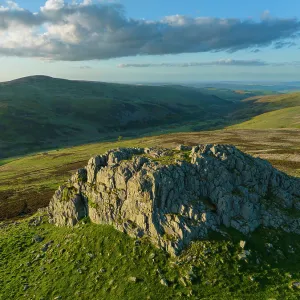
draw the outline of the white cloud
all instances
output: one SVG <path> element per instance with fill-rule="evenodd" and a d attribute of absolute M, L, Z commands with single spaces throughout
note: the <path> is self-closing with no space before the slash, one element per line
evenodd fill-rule
<path fill-rule="evenodd" d="M 62 9 L 65 5 L 65 1 L 63 0 L 47 0 L 45 4 L 41 9 L 42 11 L 45 10 L 58 10 Z"/>
<path fill-rule="evenodd" d="M 266 66 L 288 66 L 286 65 L 298 67 L 300 66 L 300 62 L 283 62 L 279 63 L 273 62 L 268 62 L 260 60 L 247 60 L 225 59 L 220 59 L 220 60 L 204 62 L 199 62 L 177 63 L 161 63 L 157 64 L 149 63 L 131 63 L 125 64 L 127 63 L 120 64 L 116 67 L 123 68 L 136 68 L 159 67 L 181 67 L 185 68 L 188 67 L 211 66 L 243 66 L 243 67 L 247 66 L 251 67 Z"/>
<path fill-rule="evenodd" d="M 20 8 L 15 2 L 9 1 L 6 6 L 0 7 L 0 54 L 33 57 L 42 57 L 46 59 L 75 61 L 111 58 L 140 55 L 157 55 L 168 54 L 227 51 L 232 52 L 242 49 L 252 49 L 256 51 L 261 47 L 273 45 L 276 49 L 295 45 L 295 41 L 299 39 L 300 21 L 294 18 L 289 19 L 271 18 L 268 13 L 264 14 L 261 21 L 256 22 L 231 18 L 225 19 L 210 17 L 202 17 L 194 18 L 181 15 L 167 16 L 158 21 L 134 19 L 126 17 L 123 5 L 104 0 L 105 3 L 95 4 L 90 0 L 74 1 L 70 4 L 62 0 L 48 0 L 40 10 L 34 13 Z"/>

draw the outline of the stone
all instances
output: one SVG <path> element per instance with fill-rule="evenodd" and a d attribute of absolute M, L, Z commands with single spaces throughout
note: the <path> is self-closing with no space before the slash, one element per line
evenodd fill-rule
<path fill-rule="evenodd" d="M 88 252 L 87 255 L 90 259 L 92 259 L 96 256 L 92 253 Z"/>
<path fill-rule="evenodd" d="M 269 252 L 271 249 L 273 249 L 273 245 L 270 243 L 266 243 L 265 246 Z"/>
<path fill-rule="evenodd" d="M 149 257 L 150 259 L 154 259 L 156 255 L 154 252 L 150 254 Z"/>
<path fill-rule="evenodd" d="M 135 277 L 129 277 L 129 281 L 135 283 L 137 282 L 137 278 Z"/>
<path fill-rule="evenodd" d="M 42 249 L 41 250 L 41 251 L 46 252 L 49 248 L 54 242 L 55 241 L 51 241 L 43 245 Z"/>
<path fill-rule="evenodd" d="M 38 235 L 36 235 L 33 237 L 33 241 L 39 243 L 43 241 L 44 239 L 44 238 Z"/>
<path fill-rule="evenodd" d="M 26 283 L 23 288 L 23 291 L 26 291 L 29 287 L 28 283 L 27 285 Z"/>
<path fill-rule="evenodd" d="M 240 248 L 244 249 L 246 245 L 246 241 L 240 241 L 239 246 L 240 244 Z"/>
<path fill-rule="evenodd" d="M 292 285 L 292 287 L 296 289 L 300 289 L 300 282 L 293 282 Z"/>
<path fill-rule="evenodd" d="M 192 147 L 183 145 L 178 145 L 175 149 L 179 151 L 187 151 L 192 149 Z"/>
<path fill-rule="evenodd" d="M 248 257 L 249 256 L 251 255 L 251 251 L 249 250 L 241 250 L 243 251 L 238 254 L 238 259 L 241 260 L 246 260 Z"/>
<path fill-rule="evenodd" d="M 232 227 L 246 235 L 252 232 L 260 226 L 281 229 L 285 231 L 300 234 L 300 218 L 288 215 L 286 210 L 292 206 L 294 210 L 300 210 L 300 192 L 298 188 L 300 179 L 289 176 L 274 168 L 267 161 L 247 155 L 231 145 L 208 144 L 187 148 L 180 146 L 177 150 L 154 148 L 121 148 L 110 150 L 103 154 L 91 158 L 86 167 L 77 171 L 68 182 L 60 186 L 55 193 L 48 207 L 49 222 L 58 226 L 74 226 L 86 217 L 96 224 L 111 224 L 118 230 L 138 239 L 144 236 L 150 239 L 152 243 L 173 255 L 177 255 L 194 240 L 206 237 L 209 231 L 220 231 L 219 226 Z M 186 151 L 181 155 L 186 159 L 176 160 L 180 151 Z M 240 247 L 244 250 L 246 241 L 240 241 Z M 241 260 L 245 256 L 245 252 L 241 252 Z M 209 250 L 205 250 L 207 255 L 210 255 Z"/>
<path fill-rule="evenodd" d="M 33 218 L 29 220 L 28 225 L 31 226 L 39 226 L 42 222 L 42 217 L 40 216 L 36 217 L 33 217 Z"/>
<path fill-rule="evenodd" d="M 166 279 L 165 278 L 161 278 L 160 281 L 161 284 L 168 287 L 168 283 Z"/>

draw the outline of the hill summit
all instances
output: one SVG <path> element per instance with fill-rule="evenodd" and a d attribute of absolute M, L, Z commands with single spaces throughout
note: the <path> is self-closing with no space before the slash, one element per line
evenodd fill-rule
<path fill-rule="evenodd" d="M 48 210 L 50 222 L 60 226 L 73 226 L 84 217 L 89 217 L 93 223 L 110 224 L 121 231 L 137 237 L 147 237 L 156 245 L 174 255 L 178 254 L 193 240 L 207 237 L 209 231 L 216 231 L 222 234 L 222 226 L 234 228 L 246 235 L 252 232 L 260 226 L 276 228 L 280 228 L 287 232 L 300 233 L 300 180 L 287 175 L 275 169 L 267 161 L 247 155 L 231 145 L 215 145 L 210 144 L 193 147 L 179 146 L 175 149 L 133 148 L 123 148 L 110 150 L 103 155 L 92 157 L 85 168 L 78 170 L 67 183 L 59 187 L 49 205 Z"/>

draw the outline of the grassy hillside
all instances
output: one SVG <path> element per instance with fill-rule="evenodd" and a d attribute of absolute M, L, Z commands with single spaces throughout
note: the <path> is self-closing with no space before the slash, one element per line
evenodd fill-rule
<path fill-rule="evenodd" d="M 228 128 L 237 129 L 257 129 L 280 128 L 300 128 L 300 105 L 295 107 L 291 107 L 270 112 L 262 114 L 253 118 L 251 120 L 232 126 Z"/>
<path fill-rule="evenodd" d="M 23 213 L 35 212 L 38 208 L 47 206 L 49 201 L 57 187 L 70 177 L 75 170 L 86 165 L 89 158 L 94 155 L 103 153 L 109 149 L 118 147 L 145 146 L 174 147 L 180 144 L 186 144 L 193 145 L 203 143 L 217 143 L 234 144 L 242 150 L 254 155 L 267 159 L 276 167 L 288 173 L 300 177 L 300 130 L 226 130 L 190 133 L 181 133 L 157 136 L 111 143 L 98 143 L 85 145 L 53 151 L 45 152 L 8 160 L 0 160 L 0 219 L 15 217 Z"/>
<path fill-rule="evenodd" d="M 262 96 L 257 96 L 248 98 L 241 101 L 243 105 L 242 107 L 233 112 L 230 116 L 234 124 L 229 125 L 231 126 L 241 124 L 244 122 L 250 121 L 251 119 L 263 114 L 274 111 L 292 107 L 300 107 L 300 93 L 291 93 L 289 94 L 272 95 Z"/>
<path fill-rule="evenodd" d="M 286 94 L 275 95 L 261 96 L 257 96 L 244 99 L 244 102 L 252 102 L 257 104 L 260 103 L 266 103 L 270 105 L 270 107 L 283 107 L 298 106 L 300 103 L 300 93 L 290 93 Z"/>
<path fill-rule="evenodd" d="M 300 93 L 290 93 L 292 94 L 275 95 L 260 97 L 253 97 L 243 100 L 244 103 L 247 103 L 247 108 L 240 111 L 235 112 L 235 114 L 240 114 L 240 116 L 244 115 L 245 118 L 251 114 L 257 114 L 258 116 L 251 118 L 245 122 L 239 123 L 235 125 L 227 127 L 234 129 L 257 129 L 280 128 L 299 128 L 300 114 Z"/>
<path fill-rule="evenodd" d="M 225 100 L 238 102 L 247 98 L 266 95 L 267 94 L 277 94 L 276 92 L 260 91 L 259 90 L 255 91 L 251 91 L 239 89 L 240 90 L 235 90 L 234 87 L 232 89 L 228 88 L 217 87 L 211 86 L 213 87 L 206 86 L 208 87 L 199 87 L 175 85 L 166 85 L 169 86 L 184 88 L 188 89 L 190 88 L 194 88 L 198 90 L 200 92 L 206 95 L 213 95 Z"/>
<path fill-rule="evenodd" d="M 222 233 L 211 232 L 208 239 L 195 242 L 177 258 L 170 257 L 164 252 L 155 248 L 145 239 L 136 240 L 115 230 L 110 226 L 89 224 L 89 220 L 83 220 L 73 228 L 59 228 L 49 224 L 47 218 L 40 213 L 31 218 L 12 223 L 0 223 L 0 299 L 105 299 L 109 300 L 122 299 L 134 300 L 139 299 L 243 299 L 299 299 L 300 291 L 295 284 L 300 281 L 300 258 L 298 254 L 300 250 L 300 236 L 277 231 L 261 229 L 246 237 L 234 230 L 222 228 Z M 246 239 L 246 250 L 250 253 L 245 260 L 240 258 L 242 251 L 238 241 Z M 267 247 L 271 243 L 272 247 Z"/>
<path fill-rule="evenodd" d="M 177 86 L 172 87 L 144 86 L 91 82 L 73 81 L 58 79 L 42 76 L 34 76 L 0 84 L 0 158 L 31 152 L 38 150 L 97 141 L 116 139 L 119 135 L 130 137 L 163 130 L 190 130 L 195 125 L 198 130 L 220 126 L 226 123 L 226 115 L 240 105 L 220 98 L 212 94 L 204 94 L 196 89 Z"/>
<path fill-rule="evenodd" d="M 261 91 L 257 91 L 239 90 L 211 87 L 207 87 L 205 88 L 198 88 L 200 89 L 202 93 L 210 95 L 211 94 L 215 95 L 223 99 L 229 100 L 232 101 L 240 101 L 245 99 L 246 98 L 265 95 L 268 92 Z"/>

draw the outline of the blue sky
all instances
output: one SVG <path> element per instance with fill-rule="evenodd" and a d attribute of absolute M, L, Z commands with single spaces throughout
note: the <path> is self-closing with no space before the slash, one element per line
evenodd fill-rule
<path fill-rule="evenodd" d="M 273 15 L 283 17 L 300 17 L 300 1 L 296 0 L 290 0 L 286 1 L 280 0 L 255 0 L 251 1 L 231 0 L 188 0 L 184 1 L 180 0 L 124 0 L 119 2 L 123 4 L 129 17 L 138 18 L 155 19 L 159 19 L 167 15 L 171 15 L 180 14 L 193 16 L 195 17 L 200 15 L 205 16 L 212 16 L 224 18 L 231 17 L 249 18 L 248 17 L 258 18 L 264 11 L 269 10 Z M 45 1 L 41 0 L 20 0 L 16 2 L 22 7 L 36 12 L 40 7 L 44 5 Z M 0 1 L 3 5 L 6 1 Z M 66 1 L 70 3 L 73 1 Z"/>
<path fill-rule="evenodd" d="M 179 0 L 144 0 L 105 1 L 106 8 L 95 9 L 96 5 L 104 6 L 98 1 L 86 1 L 83 6 L 80 0 L 72 8 L 79 16 L 78 20 L 72 17 L 69 6 L 61 0 L 35 0 L 21 0 L 14 2 L 0 1 L 0 21 L 2 13 L 5 23 L 2 28 L 0 22 L 0 63 L 4 72 L 0 72 L 0 82 L 28 75 L 40 74 L 63 78 L 120 82 L 154 81 L 173 82 L 237 80 L 251 81 L 256 80 L 274 80 L 279 81 L 300 80 L 300 45 L 299 41 L 300 21 L 300 0 L 278 1 L 263 0 L 257 1 L 217 0 L 213 1 Z"/>

